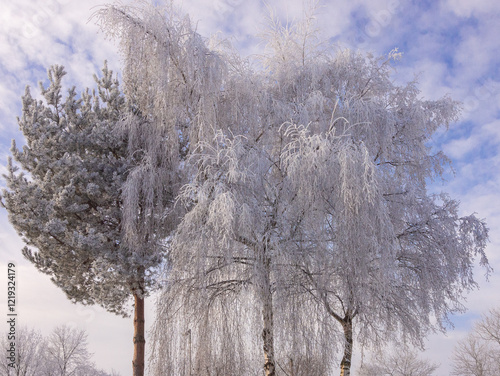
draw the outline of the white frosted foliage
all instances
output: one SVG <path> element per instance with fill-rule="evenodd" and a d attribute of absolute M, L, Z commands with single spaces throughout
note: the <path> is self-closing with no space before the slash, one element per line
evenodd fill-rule
<path fill-rule="evenodd" d="M 128 313 L 125 305 L 133 290 L 139 288 L 142 292 L 154 282 L 140 271 L 156 267 L 161 259 L 155 248 L 147 254 L 138 254 L 137 250 L 126 246 L 123 241 L 123 203 L 122 194 L 129 172 L 135 162 L 127 152 L 127 139 L 117 131 L 127 112 L 127 104 L 111 71 L 104 67 L 100 78 L 96 77 L 97 91 L 85 90 L 79 98 L 74 87 L 69 90 L 67 97 L 63 99 L 61 82 L 65 73 L 62 67 L 54 66 L 49 71 L 50 85 L 46 88 L 42 86 L 43 101 L 33 99 L 28 88 L 23 98 L 23 113 L 18 123 L 26 139 L 26 143 L 20 151 L 14 143 L 11 150 L 14 161 L 9 160 L 7 180 L 7 189 L 3 192 L 2 203 L 9 212 L 9 219 L 26 243 L 23 253 L 40 271 L 50 275 L 55 284 L 62 289 L 72 301 L 87 304 L 99 304 L 111 311 L 122 314 Z"/>
<path fill-rule="evenodd" d="M 158 302 L 158 316 L 155 331 L 156 350 L 154 364 L 158 375 L 178 367 L 195 372 L 245 374 L 263 367 L 267 375 L 308 369 L 308 374 L 329 374 L 341 363 L 342 373 L 348 376 L 354 339 L 362 345 L 382 345 L 401 336 L 419 345 L 429 330 L 442 329 L 449 313 L 462 310 L 461 300 L 465 292 L 477 287 L 472 275 L 474 257 L 489 271 L 484 249 L 488 237 L 485 224 L 473 216 L 459 217 L 457 203 L 443 194 L 435 197 L 427 192 L 427 181 L 440 178 L 449 161 L 442 153 L 432 154 L 427 144 L 436 130 L 458 119 L 458 104 L 446 97 L 437 101 L 422 101 L 415 81 L 399 87 L 390 78 L 391 64 L 401 56 L 394 50 L 385 59 L 342 50 L 332 56 L 315 47 L 310 21 L 288 28 L 273 23 L 269 33 L 272 52 L 264 58 L 266 73 L 246 71 L 242 68 L 227 73 L 227 82 L 249 80 L 253 83 L 232 93 L 230 85 L 224 85 L 224 97 L 214 97 L 214 110 L 218 121 L 212 137 L 200 140 L 188 163 L 195 167 L 193 179 L 181 189 L 179 199 L 188 209 L 172 240 L 164 292 Z M 190 360 L 187 364 L 185 349 L 177 350 L 189 331 Z M 241 315 L 242 305 L 251 302 L 255 312 Z M 223 347 L 204 351 L 216 337 Z M 227 117 L 233 111 L 245 112 L 246 116 Z M 219 332 L 219 327 L 232 327 L 231 332 Z M 197 320 L 201 311 L 211 319 Z M 241 104 L 239 97 L 251 98 Z M 259 360 L 259 347 L 265 351 Z M 217 100 L 224 102 L 223 112 Z"/>
<path fill-rule="evenodd" d="M 271 17 L 266 33 L 269 51 L 262 60 L 265 70 L 256 72 L 227 45 L 215 49 L 192 29 L 189 19 L 171 9 L 107 7 L 99 15 L 105 29 L 120 39 L 125 59 L 127 92 L 137 98 L 138 112 L 151 114 L 152 132 L 144 136 L 134 124 L 128 131 L 141 137 L 141 149 L 147 156 L 137 173 L 153 187 L 162 181 L 147 176 L 165 165 L 178 167 L 183 181 L 177 192 L 175 207 L 186 210 L 173 236 L 168 239 L 169 251 L 153 334 L 152 373 L 249 375 L 264 369 L 264 374 L 330 374 L 341 362 L 342 375 L 349 375 L 353 343 L 382 345 L 401 336 L 419 345 L 429 331 L 443 329 L 450 312 L 461 311 L 463 294 L 477 286 L 472 274 L 475 257 L 490 272 L 484 250 L 488 237 L 486 225 L 474 216 L 459 217 L 458 203 L 445 194 L 430 195 L 426 183 L 441 176 L 450 162 L 442 153 L 432 154 L 428 145 L 435 131 L 457 120 L 460 105 L 447 97 L 434 101 L 421 100 L 416 81 L 397 87 L 390 77 L 393 62 L 401 57 L 396 49 L 382 59 L 346 50 L 329 55 L 317 39 L 312 15 L 299 24 L 281 25 Z M 157 154 L 168 144 L 168 152 Z"/>

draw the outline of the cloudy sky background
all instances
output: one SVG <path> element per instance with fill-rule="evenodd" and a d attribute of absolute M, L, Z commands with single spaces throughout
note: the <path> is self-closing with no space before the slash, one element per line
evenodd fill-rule
<path fill-rule="evenodd" d="M 324 0 L 318 12 L 317 21 L 323 37 L 338 47 L 360 49 L 382 56 L 397 47 L 404 55 L 397 64 L 394 79 L 402 83 L 418 77 L 423 98 L 436 99 L 446 94 L 463 102 L 462 121 L 435 136 L 435 146 L 441 148 L 452 158 L 456 174 L 443 184 L 433 185 L 436 191 L 445 191 L 461 201 L 462 214 L 476 213 L 489 224 L 491 241 L 486 252 L 495 271 L 487 283 L 481 268 L 475 273 L 481 289 L 470 294 L 466 305 L 469 309 L 466 315 L 454 316 L 455 330 L 430 336 L 423 356 L 442 364 L 437 375 L 448 375 L 453 346 L 471 327 L 472 323 L 490 308 L 500 306 L 500 49 L 500 3 L 496 0 L 448 0 L 436 1 L 346 0 L 330 1 Z M 44 0 L 40 3 L 34 0 L 0 1 L 0 154 L 0 172 L 4 173 L 12 138 L 21 146 L 23 140 L 15 118 L 21 114 L 21 97 L 27 84 L 35 89 L 39 80 L 46 80 L 46 70 L 52 63 L 66 66 L 66 85 L 76 85 L 79 90 L 94 86 L 92 75 L 99 72 L 105 58 L 116 73 L 120 69 L 120 60 L 114 43 L 106 40 L 90 18 L 103 1 Z M 115 369 L 123 376 L 131 375 L 132 343 L 132 319 L 119 318 L 99 308 L 78 306 L 68 302 L 63 293 L 21 256 L 22 242 L 8 222 L 5 210 L 0 210 L 0 258 L 5 286 L 7 282 L 6 262 L 13 261 L 17 264 L 19 324 L 40 328 L 45 334 L 59 324 L 74 325 L 86 329 L 89 335 L 89 346 L 98 367 L 108 370 Z M 258 53 L 263 50 L 256 37 L 267 11 L 263 1 L 223 0 L 178 2 L 197 24 L 197 31 L 205 37 L 219 31 L 226 35 L 244 56 Z M 300 17 L 304 8 L 302 0 L 269 0 L 268 4 L 285 20 Z M 148 323 L 152 322 L 154 301 L 149 299 Z M 0 304 L 6 312 L 6 294 L 0 294 Z M 358 356 L 354 368 L 360 366 Z"/>

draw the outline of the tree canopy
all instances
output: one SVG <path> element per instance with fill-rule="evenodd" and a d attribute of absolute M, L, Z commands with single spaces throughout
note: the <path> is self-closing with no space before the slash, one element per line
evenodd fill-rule
<path fill-rule="evenodd" d="M 493 376 L 500 372 L 500 311 L 499 307 L 492 309 L 477 322 L 475 323 L 471 332 L 456 344 L 453 355 L 453 366 L 451 374 L 455 376 L 473 375 L 476 376 Z"/>
<path fill-rule="evenodd" d="M 71 88 L 66 99 L 62 99 L 62 79 L 65 74 L 63 67 L 55 66 L 49 70 L 49 88 L 41 88 L 44 101 L 38 101 L 32 97 L 28 87 L 23 98 L 23 114 L 19 121 L 19 126 L 26 139 L 26 145 L 19 151 L 14 141 L 11 149 L 16 165 L 9 159 L 9 173 L 2 201 L 9 213 L 9 219 L 28 246 L 23 249 L 23 254 L 41 271 L 52 276 L 54 283 L 64 291 L 70 300 L 87 304 L 98 303 L 110 311 L 125 314 L 124 305 L 137 278 L 135 271 L 138 265 L 144 265 L 131 250 L 123 248 L 121 240 L 121 191 L 132 162 L 126 155 L 126 144 L 116 131 L 117 124 L 122 118 L 125 107 L 125 100 L 119 89 L 118 82 L 112 78 L 112 72 L 105 67 L 102 78 L 98 79 L 98 91 L 93 93 L 86 89 L 78 99 L 75 88 Z"/>
<path fill-rule="evenodd" d="M 265 374 L 272 375 L 299 361 L 321 364 L 330 369 L 335 366 L 331 353 L 343 348 L 342 375 L 349 375 L 354 338 L 362 344 L 382 344 L 401 336 L 418 344 L 430 330 L 443 329 L 450 313 L 462 310 L 463 293 L 477 287 L 472 274 L 474 257 L 489 271 L 484 249 L 489 235 L 485 223 L 474 216 L 459 216 L 458 203 L 444 194 L 430 194 L 427 182 L 441 178 L 449 162 L 443 152 L 433 153 L 429 144 L 435 132 L 458 119 L 459 104 L 447 97 L 434 101 L 422 100 L 415 81 L 400 86 L 391 81 L 392 62 L 400 57 L 396 50 L 381 58 L 345 50 L 331 55 L 311 45 L 314 40 L 313 23 L 308 20 L 287 28 L 273 22 L 268 34 L 270 51 L 263 61 L 264 71 L 249 70 L 247 61 L 234 57 L 231 50 L 204 52 L 227 61 L 224 79 L 210 91 L 212 110 L 217 119 L 205 133 L 206 138 L 200 138 L 187 164 L 193 178 L 181 189 L 179 198 L 188 211 L 171 242 L 166 286 L 158 304 L 155 361 L 158 375 L 174 369 L 196 372 L 235 374 L 258 369 L 256 345 L 262 340 Z M 208 64 L 203 72 L 210 76 Z M 189 362 L 185 353 L 189 346 Z"/>

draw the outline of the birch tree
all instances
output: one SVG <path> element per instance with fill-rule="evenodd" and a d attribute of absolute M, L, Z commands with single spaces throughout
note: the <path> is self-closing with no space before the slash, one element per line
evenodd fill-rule
<path fill-rule="evenodd" d="M 463 292 L 476 287 L 472 274 L 474 256 L 478 256 L 482 265 L 489 269 L 484 251 L 488 234 L 485 224 L 473 216 L 459 217 L 458 203 L 444 195 L 427 194 L 426 180 L 438 177 L 445 160 L 441 154 L 432 155 L 425 144 L 435 130 L 453 119 L 456 106 L 446 98 L 436 102 L 423 102 L 416 99 L 417 91 L 413 82 L 405 87 L 394 87 L 388 82 L 384 66 L 367 64 L 355 54 L 338 55 L 337 64 L 344 65 L 352 71 L 346 79 L 337 76 L 342 84 L 337 100 L 338 118 L 346 119 L 347 135 L 353 146 L 338 154 L 338 170 L 333 163 L 315 163 L 319 151 L 312 146 L 295 156 L 304 192 L 318 192 L 309 199 L 310 217 L 305 214 L 300 231 L 307 242 L 297 244 L 308 254 L 300 268 L 304 278 L 298 285 L 313 296 L 328 314 L 339 323 L 344 334 L 344 352 L 341 363 L 341 375 L 349 375 L 353 342 L 356 336 L 361 344 L 382 344 L 398 333 L 418 343 L 429 329 L 442 329 L 449 313 L 463 309 L 461 302 Z M 363 79 L 363 71 L 373 72 Z M 431 317 L 437 318 L 437 324 L 432 324 Z M 356 82 L 357 77 L 367 81 Z"/>
<path fill-rule="evenodd" d="M 307 203 L 297 234 L 305 241 L 295 243 L 306 255 L 299 269 L 304 275 L 297 285 L 310 294 L 334 320 L 339 323 L 344 334 L 344 352 L 341 363 L 341 375 L 349 375 L 353 341 L 357 337 L 361 344 L 382 344 L 399 333 L 418 344 L 428 330 L 443 329 L 449 313 L 462 310 L 463 293 L 477 287 L 472 275 L 473 261 L 476 256 L 489 274 L 490 269 L 484 250 L 488 237 L 486 225 L 474 216 L 458 216 L 458 203 L 445 194 L 435 195 L 427 193 L 427 181 L 441 177 L 449 160 L 440 152 L 434 153 L 427 144 L 436 130 L 456 120 L 459 108 L 457 103 L 446 97 L 436 101 L 420 100 L 416 81 L 399 87 L 390 80 L 391 62 L 400 57 L 395 50 L 386 58 L 377 58 L 347 51 L 338 52 L 334 58 L 302 59 L 308 55 L 305 49 L 303 54 L 280 53 L 280 63 L 272 66 L 275 102 L 288 107 L 295 123 L 307 125 L 308 133 L 300 133 L 289 159 L 294 167 L 289 170 L 301 184 L 294 206 L 301 200 Z M 334 130 L 342 136 L 333 141 L 337 144 L 347 142 L 351 146 L 338 148 L 332 162 L 321 154 L 322 148 L 311 142 L 319 136 L 327 135 Z M 273 33 L 280 43 L 272 43 L 272 47 L 296 49 L 303 39 L 300 33 L 290 36 L 289 28 L 279 29 Z M 431 322 L 431 317 L 437 318 L 436 325 Z M 300 192 L 308 192 L 301 199 Z"/>
<path fill-rule="evenodd" d="M 266 141 L 256 144 L 245 137 L 226 137 L 220 132 L 213 144 L 201 144 L 198 156 L 199 173 L 194 181 L 184 187 L 180 197 L 193 205 L 179 227 L 173 242 L 170 255 L 172 262 L 166 287 L 158 306 L 158 323 L 159 351 L 155 357 L 168 364 L 160 364 L 158 370 L 158 374 L 170 372 L 184 362 L 183 349 L 178 345 L 184 342 L 181 337 L 172 342 L 161 334 L 161 330 L 179 326 L 181 333 L 189 331 L 194 345 L 191 366 L 194 373 L 238 374 L 255 373 L 262 367 L 267 375 L 275 375 L 278 367 L 289 367 L 290 360 L 298 366 L 298 357 L 317 355 L 319 361 L 315 368 L 324 363 L 323 371 L 328 368 L 328 355 L 332 356 L 331 349 L 332 327 L 315 321 L 307 323 L 312 318 L 302 304 L 308 303 L 298 297 L 288 296 L 291 273 L 298 256 L 287 248 L 294 239 L 289 235 L 297 224 L 297 216 L 303 208 L 286 206 L 296 193 L 296 187 L 286 175 L 279 156 L 284 152 Z M 276 325 L 287 318 L 292 320 L 291 327 Z M 283 148 L 288 135 L 284 131 L 276 137 L 283 139 Z M 302 336 L 291 328 L 299 324 L 300 319 Z M 258 347 L 264 353 L 263 361 L 259 362 Z M 265 140 L 274 139 L 272 132 L 263 136 Z M 276 349 L 276 344 L 284 347 L 279 354 Z M 310 340 L 319 333 L 324 333 L 315 341 Z M 219 347 L 212 344 L 214 340 L 221 341 Z M 200 311 L 206 318 L 199 321 Z"/>
<path fill-rule="evenodd" d="M 158 374 L 169 373 L 187 363 L 189 368 L 186 372 L 221 372 L 227 374 L 240 374 L 256 367 L 252 359 L 259 359 L 253 350 L 245 357 L 251 347 L 244 348 L 245 340 L 257 345 L 261 339 L 265 373 L 271 375 L 276 373 L 274 323 L 275 307 L 281 305 L 276 300 L 275 281 L 284 267 L 292 262 L 277 241 L 282 225 L 278 223 L 278 206 L 285 202 L 278 198 L 282 189 L 290 195 L 289 181 L 283 179 L 279 164 L 281 150 L 285 145 L 285 127 L 280 131 L 283 118 L 276 119 L 275 112 L 283 116 L 282 108 L 273 108 L 273 98 L 267 90 L 263 77 L 232 61 L 232 69 L 225 78 L 224 91 L 216 106 L 218 130 L 212 139 L 199 140 L 199 147 L 189 162 L 198 168 L 194 179 L 181 193 L 181 197 L 190 212 L 182 223 L 172 244 L 170 255 L 171 267 L 164 299 L 170 303 L 158 304 L 159 317 L 156 331 L 157 351 L 155 355 Z M 225 298 L 242 305 L 235 312 L 247 311 L 251 306 L 259 307 L 256 314 L 249 313 L 244 325 L 235 325 L 237 316 L 225 308 Z M 221 333 L 221 327 L 237 328 L 230 333 L 225 332 L 219 343 L 224 352 L 206 344 Z M 186 342 L 185 333 L 189 333 L 189 347 L 198 353 L 189 355 L 190 362 L 185 361 L 185 346 L 178 345 Z M 174 327 L 182 329 L 176 331 L 177 339 L 170 341 L 161 332 Z M 194 316 L 195 312 L 202 312 L 211 319 L 193 323 L 189 318 Z M 176 308 L 175 300 L 182 306 L 176 312 Z M 321 349 L 332 349 L 330 345 Z M 317 341 L 318 350 L 322 345 Z M 172 312 L 183 313 L 176 316 Z"/>
<path fill-rule="evenodd" d="M 156 368 L 159 375 L 183 368 L 185 373 L 241 374 L 256 369 L 257 352 L 242 349 L 244 343 L 258 344 L 260 331 L 266 376 L 293 369 L 293 362 L 308 357 L 325 366 L 312 373 L 325 374 L 332 368 L 338 338 L 342 349 L 341 375 L 349 375 L 354 339 L 362 345 L 382 345 L 399 336 L 419 344 L 429 330 L 443 329 L 449 313 L 462 310 L 461 299 L 464 293 L 476 287 L 472 272 L 475 257 L 490 272 L 484 249 L 488 236 L 485 224 L 474 216 L 458 216 L 458 203 L 444 194 L 435 195 L 428 193 L 427 181 L 440 178 L 449 161 L 441 152 L 434 153 L 428 144 L 437 130 L 457 120 L 459 104 L 446 97 L 433 102 L 420 99 L 416 81 L 399 87 L 390 80 L 391 63 L 400 56 L 394 51 L 384 59 L 343 50 L 332 56 L 310 47 L 312 23 L 308 21 L 296 27 L 283 27 L 274 22 L 268 34 L 270 50 L 264 61 L 266 72 L 236 71 L 251 75 L 252 84 L 233 92 L 230 84 L 224 86 L 230 99 L 245 93 L 246 103 L 234 102 L 248 110 L 239 120 L 230 119 L 241 134 L 226 125 L 224 114 L 218 112 L 217 132 L 213 138 L 198 139 L 198 148 L 189 161 L 195 168 L 194 177 L 179 193 L 187 211 L 172 241 L 166 288 L 158 303 L 156 359 L 167 359 Z M 161 331 L 176 327 L 175 335 L 162 338 Z M 251 315 L 245 302 L 258 308 Z M 215 337 L 218 345 L 206 348 Z M 251 125 L 245 132 L 240 122 Z M 293 315 L 290 307 L 301 307 Z"/>
<path fill-rule="evenodd" d="M 188 157 L 196 143 L 212 138 L 219 127 L 230 127 L 237 133 L 244 132 L 239 128 L 247 125 L 250 108 L 243 106 L 248 90 L 244 91 L 234 99 L 228 95 L 234 85 L 227 77 L 230 71 L 233 75 L 239 69 L 244 69 L 237 56 L 221 47 L 224 43 L 214 43 L 215 47 L 211 49 L 202 37 L 194 31 L 188 18 L 179 15 L 171 5 L 165 9 L 143 4 L 137 7 L 111 6 L 102 9 L 95 15 L 106 34 L 118 40 L 124 60 L 123 74 L 126 94 L 136 105 L 134 111 L 148 122 L 137 122 L 135 118 L 127 121 L 125 129 L 130 153 L 140 150 L 141 162 L 130 171 L 124 192 L 124 227 L 126 234 L 125 241 L 132 247 L 142 247 L 146 238 L 158 230 L 158 218 L 173 230 L 182 215 L 176 210 L 182 207 L 173 205 L 177 190 L 190 179 L 189 171 L 184 168 Z M 160 213 L 160 216 L 153 215 L 137 216 L 137 202 L 145 204 L 139 211 L 146 213 Z M 249 133 L 257 133 L 257 129 L 247 128 Z M 168 198 L 160 207 L 161 197 Z M 251 83 L 247 76 L 243 81 Z"/>

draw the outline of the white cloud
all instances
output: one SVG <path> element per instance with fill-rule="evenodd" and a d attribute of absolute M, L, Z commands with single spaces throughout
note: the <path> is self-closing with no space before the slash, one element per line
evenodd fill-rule
<path fill-rule="evenodd" d="M 477 148 L 480 143 L 480 138 L 475 135 L 468 138 L 464 138 L 455 140 L 453 140 L 447 144 L 444 148 L 446 155 L 454 159 L 461 159 L 470 152 L 477 149 Z"/>
<path fill-rule="evenodd" d="M 454 57 L 455 62 L 458 66 L 462 74 L 462 78 L 466 83 L 468 79 L 479 77 L 486 74 L 493 68 L 495 68 L 495 64 L 496 56 L 492 54 L 500 47 L 500 41 L 496 34 L 498 27 L 497 18 L 483 17 L 476 21 L 469 21 L 469 25 L 461 32 L 461 36 L 460 43 L 457 47 Z"/>
<path fill-rule="evenodd" d="M 500 11 L 500 7 L 498 1 L 494 0 L 478 0 L 474 1 L 466 0 L 447 0 L 446 3 L 447 7 L 457 15 L 457 16 L 462 17 L 481 16 L 481 15 L 494 13 Z"/>
<path fill-rule="evenodd" d="M 11 127 L 11 124 L 15 123 L 16 116 L 18 115 L 15 111 L 17 104 L 15 99 L 18 93 L 10 88 L 8 77 L 6 81 L 0 82 L 0 117 L 6 121 L 0 122 L 0 130 L 4 130 L 7 126 Z"/>

